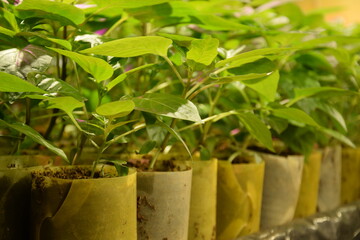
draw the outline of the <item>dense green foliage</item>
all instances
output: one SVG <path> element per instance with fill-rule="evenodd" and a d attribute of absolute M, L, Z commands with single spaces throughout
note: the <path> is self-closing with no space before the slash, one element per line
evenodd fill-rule
<path fill-rule="evenodd" d="M 0 13 L 0 100 L 1 134 L 10 139 L 15 153 L 42 144 L 71 163 L 75 161 L 85 145 L 90 144 L 99 149 L 99 162 L 103 153 L 112 145 L 120 144 L 130 151 L 150 152 L 155 149 L 159 153 L 179 142 L 190 152 L 200 151 L 204 160 L 224 149 L 239 151 L 255 146 L 266 148 L 271 151 L 286 151 L 309 154 L 315 145 L 326 145 L 335 140 L 351 146 L 358 141 L 359 117 L 359 50 L 360 45 L 358 28 L 348 29 L 324 22 L 320 13 L 306 15 L 293 3 L 275 4 L 269 1 L 243 1 L 223 0 L 201 1 L 142 0 L 132 1 L 65 1 L 25 0 L 19 5 L 3 2 Z M 72 150 L 65 154 L 58 144 L 67 139 Z M 75 125 L 76 136 L 66 133 L 66 126 Z M 273 146 L 274 140 L 283 142 L 285 147 Z"/>

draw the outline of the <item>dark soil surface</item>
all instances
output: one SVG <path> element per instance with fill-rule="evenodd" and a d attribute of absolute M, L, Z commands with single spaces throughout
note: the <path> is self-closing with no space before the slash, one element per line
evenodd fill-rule
<path fill-rule="evenodd" d="M 141 172 L 146 171 L 150 171 L 173 172 L 180 171 L 184 170 L 184 167 L 179 166 L 174 159 L 164 160 L 158 160 L 155 169 L 151 170 L 149 169 L 149 165 L 151 160 L 153 156 L 151 155 L 144 155 L 138 158 L 133 158 L 128 160 L 127 165 L 128 167 L 132 167 L 137 169 L 137 171 Z M 190 167 L 185 168 L 185 170 L 191 169 L 190 168 Z"/>

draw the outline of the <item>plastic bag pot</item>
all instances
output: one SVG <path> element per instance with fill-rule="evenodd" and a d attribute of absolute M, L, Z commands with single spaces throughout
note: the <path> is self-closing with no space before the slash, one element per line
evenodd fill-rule
<path fill-rule="evenodd" d="M 0 240 L 21 240 L 28 239 L 29 233 L 29 222 L 31 195 L 31 171 L 38 168 L 39 165 L 47 165 L 51 163 L 50 157 L 44 156 L 1 156 L 0 159 Z"/>
<path fill-rule="evenodd" d="M 264 174 L 264 163 L 232 164 L 227 161 L 218 161 L 217 213 L 217 240 L 225 240 L 234 239 L 237 237 L 255 232 L 259 230 Z"/>
<path fill-rule="evenodd" d="M 261 155 L 265 162 L 265 172 L 261 219 L 261 229 L 264 229 L 284 224 L 292 220 L 293 219 L 299 195 L 304 161 L 304 156 L 289 156 L 285 157 L 281 156 L 266 154 L 261 154 Z"/>
<path fill-rule="evenodd" d="M 205 161 L 197 160 L 192 162 L 193 173 L 192 178 L 191 195 L 190 210 L 189 227 L 188 240 L 202 240 L 204 239 L 211 240 L 215 239 L 216 235 L 216 199 L 217 177 L 217 160 L 209 160 Z"/>
<path fill-rule="evenodd" d="M 318 205 L 317 207 L 320 212 L 328 211 L 332 210 L 336 208 L 340 205 L 341 199 L 341 146 L 337 146 L 333 147 L 328 147 L 323 150 L 323 154 L 322 158 L 319 189 L 318 201 Z"/>
<path fill-rule="evenodd" d="M 360 148 L 352 149 L 354 148 L 343 148 L 342 151 L 342 161 L 341 172 L 342 170 L 341 179 L 341 203 L 344 204 L 349 203 L 355 201 L 360 198 Z"/>
<path fill-rule="evenodd" d="M 119 239 L 136 239 L 136 171 L 130 170 L 128 176 L 106 178 L 86 179 L 77 179 L 73 180 L 42 176 L 40 174 L 33 178 L 32 195 L 32 239 L 39 240 L 56 240 L 75 239 L 80 240 Z M 104 173 L 116 174 L 115 168 L 110 166 L 104 166 Z M 58 171 L 60 167 L 54 168 L 50 171 Z M 91 167 L 82 166 L 80 168 L 91 169 Z"/>
<path fill-rule="evenodd" d="M 321 151 L 315 151 L 305 160 L 304 164 L 301 184 L 299 197 L 295 213 L 295 217 L 303 218 L 311 215 L 317 212 L 316 210 L 318 198 L 319 184 L 320 174 L 320 170 L 322 155 Z"/>
<path fill-rule="evenodd" d="M 188 236 L 190 201 L 192 174 L 192 169 L 188 167 L 180 167 L 175 171 L 171 171 L 138 172 L 137 177 L 137 191 L 138 211 L 137 215 L 138 219 L 138 240 L 156 239 L 181 240 L 186 240 Z M 162 161 L 158 161 L 159 165 L 160 165 Z M 160 168 L 156 168 L 156 170 L 160 170 Z"/>

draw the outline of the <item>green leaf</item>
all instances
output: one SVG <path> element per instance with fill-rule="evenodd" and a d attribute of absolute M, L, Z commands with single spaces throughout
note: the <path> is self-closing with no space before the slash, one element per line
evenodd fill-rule
<path fill-rule="evenodd" d="M 78 90 L 68 83 L 62 80 L 50 77 L 43 75 L 38 74 L 35 76 L 38 87 L 44 90 L 48 93 L 52 95 L 61 96 L 70 96 L 80 101 L 84 101 L 84 98 Z"/>
<path fill-rule="evenodd" d="M 71 51 L 72 50 L 72 46 L 70 42 L 66 40 L 62 39 L 54 38 L 47 37 L 49 38 L 46 38 L 46 39 L 63 47 L 66 48 L 66 49 Z"/>
<path fill-rule="evenodd" d="M 100 115 L 113 118 L 118 117 L 122 117 L 127 115 L 132 111 L 134 110 L 135 106 L 134 102 L 130 100 L 123 100 L 119 101 L 116 101 L 103 104 L 100 106 L 96 108 L 96 112 Z"/>
<path fill-rule="evenodd" d="M 167 56 L 168 49 L 172 43 L 172 40 L 163 37 L 155 36 L 142 36 L 138 37 L 133 37 L 120 39 L 104 43 L 95 47 L 87 49 L 80 51 L 83 53 L 89 53 L 108 56 L 121 57 L 133 57 L 142 55 L 147 54 L 153 54 L 163 56 Z"/>
<path fill-rule="evenodd" d="M 60 109 L 64 111 L 70 118 L 76 127 L 81 131 L 83 131 L 79 125 L 72 112 L 73 112 L 74 109 L 83 107 L 84 105 L 84 103 L 79 101 L 74 98 L 69 96 L 64 96 L 66 97 L 60 97 L 43 100 L 47 102 L 46 108 L 49 109 Z"/>
<path fill-rule="evenodd" d="M 136 72 L 141 70 L 155 65 L 156 64 L 146 64 L 130 70 L 121 74 L 106 85 L 107 91 L 109 91 L 118 84 L 125 80 L 128 76 L 128 75 Z"/>
<path fill-rule="evenodd" d="M 168 130 L 176 139 L 180 141 L 186 150 L 189 155 L 191 159 L 193 159 L 192 156 L 191 152 L 186 144 L 179 134 L 173 129 L 169 126 L 158 119 L 158 124 Z"/>
<path fill-rule="evenodd" d="M 340 126 L 344 132 L 347 132 L 347 128 L 345 120 L 341 114 L 342 113 L 339 113 L 337 109 L 336 109 L 330 105 L 326 104 L 319 104 L 318 107 L 329 116 L 335 120 Z"/>
<path fill-rule="evenodd" d="M 197 63 L 203 64 L 207 66 L 210 65 L 217 55 L 218 54 L 217 49 L 219 45 L 219 40 L 211 37 L 209 38 L 194 40 L 191 43 L 189 51 L 187 53 L 187 59 L 193 60 Z"/>
<path fill-rule="evenodd" d="M 32 92 L 41 93 L 45 93 L 47 92 L 43 90 L 22 79 L 10 74 L 4 72 L 0 72 L 0 91 L 3 92 Z"/>
<path fill-rule="evenodd" d="M 339 88 L 331 87 L 314 87 L 312 88 L 308 88 L 296 89 L 294 90 L 295 94 L 295 95 L 294 99 L 293 99 L 286 104 L 288 107 L 305 98 L 310 97 L 316 96 L 318 97 L 322 96 L 331 97 L 339 95 L 358 94 L 358 93 Z"/>
<path fill-rule="evenodd" d="M 293 121 L 309 125 L 311 126 L 320 127 L 314 120 L 314 119 L 307 114 L 303 111 L 299 109 L 293 108 L 281 108 L 277 109 L 272 109 L 272 114 L 277 117 L 289 120 L 289 121 Z"/>
<path fill-rule="evenodd" d="M 21 4 L 15 7 L 17 16 L 23 19 L 36 17 L 37 18 L 45 18 L 58 21 L 64 25 L 72 25 L 76 27 L 76 25 L 81 23 L 85 20 L 85 16 L 84 12 L 80 9 L 70 4 L 63 3 L 59 2 L 44 0 L 24 0 Z"/>
<path fill-rule="evenodd" d="M 126 8 L 137 8 L 147 6 L 155 5 L 168 2 L 173 0 L 145 0 L 147 1 L 141 0 L 130 0 L 132 1 L 124 0 L 106 0 L 108 1 L 100 0 L 95 0 L 94 2 L 98 4 L 98 5 L 102 7 L 107 6 L 113 7 L 113 6 L 117 7 Z"/>
<path fill-rule="evenodd" d="M 342 134 L 333 130 L 322 127 L 319 130 L 328 135 L 332 137 L 349 146 L 354 148 L 356 147 L 352 141 Z"/>
<path fill-rule="evenodd" d="M 222 70 L 224 70 L 238 67 L 242 66 L 246 64 L 253 63 L 259 60 L 264 58 L 264 56 L 250 56 L 252 57 L 241 58 L 233 61 L 226 65 L 226 67 L 223 67 Z M 251 69 L 247 69 L 250 71 L 251 71 Z"/>
<path fill-rule="evenodd" d="M 72 46 L 70 42 L 66 40 L 62 39 L 54 38 L 49 37 L 43 34 L 35 32 L 19 32 L 21 33 L 17 33 L 16 36 L 20 37 L 37 37 L 42 39 L 51 43 L 55 43 L 69 50 L 73 49 L 72 48 Z M 35 41 L 31 41 L 32 43 Z"/>
<path fill-rule="evenodd" d="M 69 162 L 66 155 L 63 150 L 60 149 L 56 147 L 50 143 L 45 139 L 36 131 L 32 128 L 22 123 L 15 123 L 11 124 L 4 121 L 0 119 L 0 125 L 13 129 L 25 135 L 33 140 L 33 141 L 46 147 L 51 151 L 61 157 L 69 163 Z"/>
<path fill-rule="evenodd" d="M 172 40 L 181 46 L 189 47 L 190 46 L 192 41 L 194 40 L 198 40 L 198 39 L 191 37 L 180 35 L 164 33 L 155 33 L 158 35 Z"/>
<path fill-rule="evenodd" d="M 1 8 L 0 11 L 4 12 L 3 13 L 3 16 L 7 21 L 15 32 L 19 32 L 20 30 L 17 23 L 16 19 L 13 13 L 10 12 L 4 8 Z"/>
<path fill-rule="evenodd" d="M 238 31 L 243 30 L 249 31 L 247 30 L 256 30 L 256 28 L 254 27 L 238 23 L 234 21 L 228 20 L 224 18 L 215 15 L 207 14 L 201 14 L 197 13 L 196 15 L 190 16 L 201 21 L 196 24 L 205 29 L 219 31 L 229 31 L 234 30 Z"/>
<path fill-rule="evenodd" d="M 0 33 L 4 34 L 8 36 L 12 37 L 16 35 L 16 32 L 13 31 L 8 29 L 1 26 L 0 27 Z"/>
<path fill-rule="evenodd" d="M 344 43 L 350 44 L 354 44 L 358 43 L 360 39 L 356 37 L 342 36 L 324 36 L 326 37 L 317 38 L 303 42 L 297 44 L 298 48 L 301 49 L 317 48 L 321 46 L 321 45 L 328 44 L 331 42 Z"/>
<path fill-rule="evenodd" d="M 83 55 L 78 53 L 60 49 L 52 48 L 48 48 L 71 59 L 81 66 L 85 71 L 93 75 L 95 79 L 99 82 L 109 79 L 113 74 L 113 70 L 111 66 L 105 61 L 101 59 L 95 57 Z"/>
<path fill-rule="evenodd" d="M 190 101 L 177 96 L 172 95 L 163 93 L 148 93 L 141 97 L 135 98 L 133 100 L 135 104 L 135 109 L 142 111 L 156 114 L 169 117 L 197 122 L 201 121 L 201 119 L 197 109 L 195 105 Z"/>
<path fill-rule="evenodd" d="M 25 79 L 29 73 L 36 72 L 44 72 L 51 64 L 53 58 L 50 54 L 48 50 L 38 46 L 30 44 L 25 47 L 21 49 L 11 48 L 13 49 L 7 49 L 0 52 L 0 70 L 17 76 Z"/>
<path fill-rule="evenodd" d="M 271 151 L 274 151 L 272 143 L 272 138 L 271 133 L 265 124 L 253 114 L 249 113 L 239 113 L 238 116 L 240 120 L 244 125 L 251 135 L 267 148 Z"/>
<path fill-rule="evenodd" d="M 248 87 L 254 90 L 260 94 L 267 100 L 270 101 L 274 101 L 276 96 L 278 83 L 279 81 L 280 76 L 279 75 L 279 71 L 274 71 L 273 73 L 263 78 L 259 79 L 243 81 L 244 84 Z"/>
<path fill-rule="evenodd" d="M 127 176 L 129 171 L 129 168 L 126 166 L 127 162 L 122 160 L 113 160 L 101 159 L 99 162 L 99 163 L 108 164 L 110 163 L 113 164 L 117 171 L 119 177 L 120 176 Z"/>
<path fill-rule="evenodd" d="M 294 50 L 297 48 L 265 48 L 261 49 L 258 49 L 246 52 L 224 60 L 218 62 L 216 65 L 217 68 L 222 67 L 234 61 L 237 61 L 241 59 L 252 58 L 262 56 L 260 57 L 262 58 L 268 55 L 281 54 L 288 52 L 292 50 Z M 254 58 L 257 60 L 261 58 L 258 58 L 258 59 Z"/>
<path fill-rule="evenodd" d="M 230 83 L 236 81 L 243 81 L 256 79 L 260 79 L 262 78 L 270 75 L 270 73 L 260 73 L 262 74 L 256 73 L 250 73 L 252 74 L 248 74 L 231 76 L 216 78 L 218 79 L 210 84 L 213 85 L 218 85 Z"/>
<path fill-rule="evenodd" d="M 145 142 L 145 144 L 143 144 L 139 152 L 139 154 L 146 154 L 150 152 L 150 151 L 154 149 L 157 143 L 156 141 L 149 141 Z"/>

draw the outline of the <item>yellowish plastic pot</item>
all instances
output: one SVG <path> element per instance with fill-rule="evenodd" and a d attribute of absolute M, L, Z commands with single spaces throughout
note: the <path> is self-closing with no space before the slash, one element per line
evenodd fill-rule
<path fill-rule="evenodd" d="M 37 240 L 62 240 L 67 239 L 88 240 L 111 239 L 137 239 L 136 222 L 136 172 L 130 169 L 129 176 L 89 179 L 79 179 L 71 180 L 44 176 L 38 173 L 33 177 L 32 196 L 32 239 Z M 110 166 L 105 166 L 102 171 L 106 174 L 112 175 L 116 174 L 115 168 Z M 91 169 L 91 166 L 76 166 L 85 169 Z M 56 172 L 60 167 L 50 169 Z M 75 166 L 70 166 L 66 168 L 71 168 Z"/>
<path fill-rule="evenodd" d="M 299 197 L 297 205 L 295 212 L 295 217 L 301 218 L 309 216 L 317 212 L 316 211 L 318 196 L 320 175 L 320 170 L 322 155 L 321 151 L 314 152 L 305 160 L 304 165 L 301 184 Z"/>
<path fill-rule="evenodd" d="M 1 156 L 0 159 L 0 240 L 21 240 L 28 239 L 29 231 L 31 196 L 31 171 L 40 168 L 41 165 L 51 165 L 51 158 L 47 156 L 28 156 Z"/>
<path fill-rule="evenodd" d="M 332 147 L 326 147 L 323 151 L 320 176 L 318 200 L 317 208 L 319 212 L 329 211 L 334 209 L 340 206 L 341 200 L 341 146 L 336 146 Z"/>
<path fill-rule="evenodd" d="M 217 160 L 208 160 L 204 161 L 198 160 L 194 160 L 192 163 L 193 173 L 192 178 L 191 195 L 190 210 L 189 227 L 188 240 L 201 240 L 205 239 L 210 240 L 214 240 L 216 236 L 216 199 L 217 177 L 217 166 L 218 168 Z"/>
<path fill-rule="evenodd" d="M 227 240 L 252 233 L 259 230 L 261 208 L 263 184 L 264 172 L 264 163 L 232 164 L 227 161 L 218 161 L 217 213 L 217 240 Z"/>
<path fill-rule="evenodd" d="M 352 149 L 354 148 L 343 148 L 342 151 L 342 161 L 341 172 L 342 170 L 341 179 L 341 203 L 346 204 L 358 200 L 360 197 L 360 148 Z"/>
<path fill-rule="evenodd" d="M 304 156 L 286 156 L 288 157 L 266 154 L 261 154 L 261 155 L 265 162 L 265 169 L 264 186 L 261 219 L 261 229 L 265 229 L 284 224 L 291 221 L 294 217 L 296 207 L 299 196 L 301 182 L 304 162 Z"/>
<path fill-rule="evenodd" d="M 163 161 L 158 161 L 155 171 L 139 171 L 137 175 L 137 196 L 138 206 L 137 210 L 138 224 L 138 240 L 145 240 L 152 239 L 185 240 L 188 238 L 189 219 L 192 173 L 192 169 L 186 166 L 179 165 L 172 171 L 166 171 L 162 169 L 161 165 Z M 124 238 L 128 240 L 133 238 Z"/>

